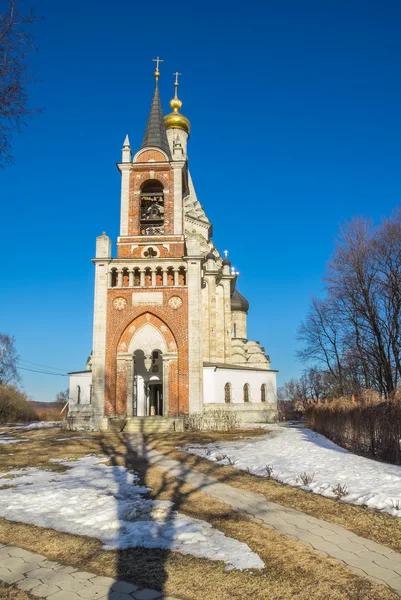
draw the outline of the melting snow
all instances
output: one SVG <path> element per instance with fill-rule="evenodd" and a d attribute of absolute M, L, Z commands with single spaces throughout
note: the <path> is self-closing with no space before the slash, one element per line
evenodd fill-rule
<path fill-rule="evenodd" d="M 29 424 L 12 426 L 7 427 L 7 429 L 24 430 L 29 430 L 47 428 L 61 427 L 61 421 L 37 421 L 39 422 L 34 422 Z"/>
<path fill-rule="evenodd" d="M 170 501 L 154 501 L 143 497 L 149 489 L 138 485 L 139 475 L 130 473 L 123 467 L 105 465 L 106 459 L 90 455 L 77 460 L 53 460 L 70 468 L 62 473 L 31 468 L 10 471 L 4 479 L 5 474 L 0 474 L 0 516 L 12 520 L 20 521 L 61 531 L 100 539 L 106 549 L 137 547 L 170 549 L 177 552 L 225 562 L 232 569 L 263 568 L 264 564 L 257 554 L 253 553 L 247 545 L 234 539 L 229 538 L 205 521 L 190 518 L 175 511 Z M 1 489 L 5 485 L 12 485 L 17 487 Z"/>
<path fill-rule="evenodd" d="M 269 434 L 260 438 L 248 438 L 237 441 L 202 445 L 189 445 L 181 449 L 223 465 L 231 464 L 236 468 L 246 470 L 258 476 L 267 477 L 269 464 L 273 470 L 272 477 L 278 481 L 303 488 L 330 498 L 337 497 L 333 490 L 338 484 L 346 487 L 346 495 L 340 499 L 346 502 L 361 505 L 387 512 L 394 516 L 401 517 L 401 467 L 376 461 L 356 455 L 338 446 L 323 436 L 307 429 L 271 426 Z M 299 476 L 304 473 L 314 476 L 309 484 L 305 485 L 299 480 Z"/>

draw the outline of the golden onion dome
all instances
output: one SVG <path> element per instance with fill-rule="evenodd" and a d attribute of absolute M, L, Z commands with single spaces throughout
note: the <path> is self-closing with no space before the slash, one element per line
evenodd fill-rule
<path fill-rule="evenodd" d="M 185 131 L 189 134 L 191 125 L 189 120 L 183 115 L 178 112 L 182 106 L 182 101 L 178 97 L 178 73 L 176 73 L 176 80 L 174 84 L 175 88 L 175 93 L 174 98 L 170 101 L 170 105 L 173 112 L 170 113 L 164 117 L 166 129 L 170 129 L 175 128 L 181 129 Z"/>

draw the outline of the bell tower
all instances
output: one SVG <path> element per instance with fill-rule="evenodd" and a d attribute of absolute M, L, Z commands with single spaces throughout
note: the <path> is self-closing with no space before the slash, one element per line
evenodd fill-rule
<path fill-rule="evenodd" d="M 104 234 L 98 238 L 96 259 L 93 371 L 93 408 L 103 428 L 107 428 L 113 419 L 134 421 L 136 417 L 161 417 L 176 420 L 190 412 L 202 409 L 201 268 L 203 257 L 197 247 L 184 239 L 184 200 L 189 194 L 189 180 L 186 151 L 190 128 L 189 120 L 178 112 L 182 105 L 178 97 L 178 72 L 175 81 L 175 95 L 171 102 L 172 112 L 164 118 L 159 93 L 160 61 L 157 57 L 154 92 L 143 139 L 139 149 L 133 154 L 128 136 L 124 139 L 121 162 L 116 165 L 121 175 L 120 235 L 117 240 L 117 257 L 112 259 L 110 239 Z"/>

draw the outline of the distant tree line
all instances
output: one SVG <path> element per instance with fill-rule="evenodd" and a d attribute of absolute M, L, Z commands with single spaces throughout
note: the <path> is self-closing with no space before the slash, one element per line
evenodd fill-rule
<path fill-rule="evenodd" d="M 388 219 L 383 220 L 379 226 L 374 226 L 370 220 L 363 218 L 356 219 L 341 228 L 339 238 L 326 271 L 324 297 L 313 298 L 307 316 L 299 329 L 299 338 L 304 346 L 298 354 L 307 367 L 303 375 L 297 380 L 290 380 L 279 392 L 287 400 L 295 398 L 335 397 L 357 395 L 368 389 L 376 390 L 383 398 L 390 398 L 401 383 L 401 208 Z"/>

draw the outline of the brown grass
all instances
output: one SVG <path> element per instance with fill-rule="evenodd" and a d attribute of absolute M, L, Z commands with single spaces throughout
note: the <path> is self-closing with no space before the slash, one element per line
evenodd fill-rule
<path fill-rule="evenodd" d="M 65 419 L 65 412 L 61 414 L 61 410 L 54 408 L 36 408 L 35 411 L 40 421 L 61 421 Z"/>
<path fill-rule="evenodd" d="M 228 441 L 237 437 L 244 435 L 244 431 L 238 434 L 210 434 L 205 432 L 186 434 L 148 434 L 146 438 L 149 444 L 161 452 L 201 472 L 209 475 L 232 486 L 259 493 L 265 496 L 268 500 L 306 513 L 317 518 L 339 525 L 356 534 L 401 552 L 401 520 L 386 514 L 337 501 L 271 480 L 255 476 L 229 466 L 221 466 L 206 459 L 177 450 L 175 446 L 182 446 L 189 443 L 206 443 L 219 440 Z"/>
<path fill-rule="evenodd" d="M 251 598 L 255 600 L 280 599 L 353 600 L 396 599 L 396 595 L 385 587 L 376 585 L 349 572 L 337 562 L 319 555 L 298 543 L 249 521 L 244 517 L 232 511 L 230 507 L 200 492 L 156 467 L 151 467 L 127 449 L 124 435 L 92 435 L 90 440 L 72 440 L 68 442 L 56 442 L 54 438 L 69 436 L 47 431 L 30 435 L 35 442 L 15 444 L 15 456 L 4 456 L 7 467 L 35 465 L 39 467 L 45 465 L 46 459 L 65 456 L 69 458 L 81 456 L 90 452 L 102 452 L 109 456 L 112 464 L 122 464 L 137 471 L 145 485 L 151 488 L 150 496 L 155 499 L 172 500 L 179 511 L 195 518 L 206 520 L 226 534 L 246 543 L 263 559 L 266 568 L 252 573 L 236 571 L 226 572 L 223 564 L 167 551 L 137 548 L 121 551 L 104 551 L 98 540 L 0 519 L 0 542 L 19 546 L 82 569 L 135 582 L 147 586 L 161 589 L 167 594 L 190 600 L 226 600 Z M 218 434 L 201 434 L 208 439 Z"/>
<path fill-rule="evenodd" d="M 14 587 L 5 585 L 0 583 L 0 600 L 30 600 L 34 597 L 25 592 Z"/>

